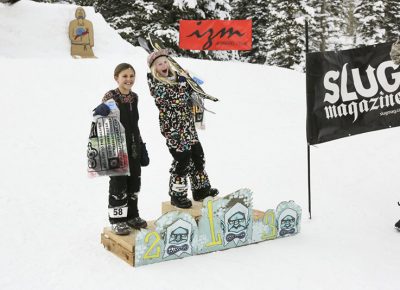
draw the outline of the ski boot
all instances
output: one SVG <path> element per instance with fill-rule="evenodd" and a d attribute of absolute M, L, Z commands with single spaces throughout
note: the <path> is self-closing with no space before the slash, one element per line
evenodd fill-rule
<path fill-rule="evenodd" d="M 118 235 L 129 235 L 131 231 L 129 227 L 126 222 L 119 222 L 111 224 L 111 228 L 114 233 Z"/>
<path fill-rule="evenodd" d="M 193 195 L 193 199 L 196 201 L 201 201 L 207 197 L 214 197 L 218 195 L 219 193 L 218 189 L 209 187 L 207 188 L 203 188 L 195 190 L 192 191 Z"/>
<path fill-rule="evenodd" d="M 138 216 L 128 220 L 127 223 L 129 226 L 133 228 L 138 230 L 142 228 L 146 228 L 147 226 L 147 222 Z"/>

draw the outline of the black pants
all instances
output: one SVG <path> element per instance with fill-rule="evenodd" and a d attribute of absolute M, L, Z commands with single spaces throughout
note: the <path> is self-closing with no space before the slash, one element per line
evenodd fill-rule
<path fill-rule="evenodd" d="M 199 142 L 191 146 L 191 150 L 184 151 L 182 152 L 178 152 L 174 150 L 169 150 L 174 159 L 174 167 L 175 168 L 171 169 L 172 173 L 183 176 L 187 175 L 193 166 L 196 171 L 204 170 L 205 161 L 203 149 L 200 142 Z"/>
<path fill-rule="evenodd" d="M 129 157 L 130 176 L 111 176 L 109 183 L 109 217 L 110 223 L 114 223 L 127 221 L 129 219 L 139 216 L 138 207 L 138 196 L 141 186 L 141 171 L 140 160 Z"/>
<path fill-rule="evenodd" d="M 200 142 L 199 142 L 191 146 L 191 150 L 187 150 L 182 152 L 178 152 L 173 150 L 169 150 L 174 159 L 170 171 L 171 176 L 170 179 L 170 186 L 169 195 L 180 195 L 187 196 L 187 176 L 189 176 L 191 183 L 192 193 L 196 190 L 203 188 L 210 188 L 210 183 L 207 174 L 204 169 L 205 169 L 205 161 L 204 152 Z"/>

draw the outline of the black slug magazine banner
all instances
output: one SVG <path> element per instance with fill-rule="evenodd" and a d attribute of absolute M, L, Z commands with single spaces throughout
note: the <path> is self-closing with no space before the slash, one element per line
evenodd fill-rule
<path fill-rule="evenodd" d="M 353 135 L 400 125 L 400 68 L 391 61 L 390 57 L 391 43 L 385 43 L 360 48 L 335 52 L 309 53 L 306 58 L 307 112 L 307 140 L 309 144 L 317 144 Z"/>

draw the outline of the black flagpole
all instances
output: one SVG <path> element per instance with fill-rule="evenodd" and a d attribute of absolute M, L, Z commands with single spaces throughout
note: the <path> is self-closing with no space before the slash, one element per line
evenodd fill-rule
<path fill-rule="evenodd" d="M 310 146 L 311 145 L 307 144 L 307 148 L 308 166 L 308 201 L 309 217 L 311 220 L 311 186 L 310 169 Z"/>
<path fill-rule="evenodd" d="M 310 166 L 310 145 L 311 144 L 307 143 L 307 152 L 308 170 L 308 204 L 309 216 L 310 220 L 312 218 L 311 213 L 311 176 L 310 171 L 311 173 Z M 306 55 L 309 51 L 308 34 L 308 22 L 309 21 L 305 20 L 305 35 L 306 51 Z"/>

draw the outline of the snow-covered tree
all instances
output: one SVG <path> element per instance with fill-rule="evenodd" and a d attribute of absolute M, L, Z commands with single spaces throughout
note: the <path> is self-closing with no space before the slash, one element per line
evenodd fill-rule
<path fill-rule="evenodd" d="M 400 36 L 400 4 L 398 0 L 383 0 L 384 6 L 384 11 L 383 28 L 385 29 L 384 40 L 387 42 L 389 42 L 397 40 Z"/>
<path fill-rule="evenodd" d="M 360 0 L 356 6 L 354 12 L 354 17 L 357 19 L 358 25 L 356 32 L 357 34 L 357 45 L 369 45 L 381 42 L 383 41 L 384 33 L 383 27 L 384 13 L 384 4 L 382 1 L 378 1 Z"/>
<path fill-rule="evenodd" d="M 348 38 L 350 40 L 348 44 L 347 42 L 347 47 L 345 45 L 345 48 L 353 48 L 355 46 L 356 42 L 356 36 L 357 20 L 355 16 L 354 17 L 355 9 L 355 4 L 356 6 L 355 0 L 344 0 L 345 18 L 346 25 L 345 34 Z"/>
<path fill-rule="evenodd" d="M 269 27 L 273 24 L 270 16 L 271 0 L 239 0 L 234 3 L 232 17 L 234 19 L 252 19 L 252 50 L 239 52 L 239 59 L 246 62 L 264 64 L 267 60 L 267 56 L 270 49 L 271 40 L 268 36 Z"/>
<path fill-rule="evenodd" d="M 271 9 L 272 24 L 266 37 L 271 39 L 270 51 L 267 58 L 267 62 L 272 65 L 289 68 L 293 68 L 300 64 L 305 51 L 304 44 L 304 24 L 302 20 L 303 19 L 304 9 L 300 0 L 272 0 L 271 2 L 273 9 Z"/>
<path fill-rule="evenodd" d="M 327 3 L 327 17 L 326 19 L 328 36 L 326 40 L 326 46 L 327 50 L 339 50 L 343 47 L 344 43 L 344 38 L 346 31 L 346 19 L 345 0 L 329 0 Z"/>
<path fill-rule="evenodd" d="M 346 21 L 347 13 L 345 9 L 345 2 L 342 0 L 308 0 L 306 4 L 310 7 L 313 7 L 313 15 L 309 19 L 310 51 L 317 51 L 336 50 L 341 49 L 344 43 L 344 37 L 346 34 Z"/>

